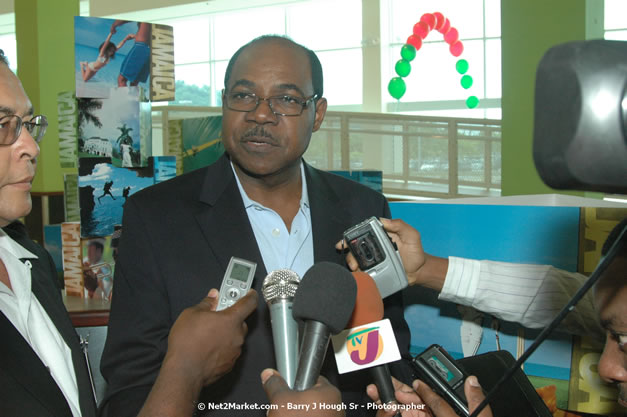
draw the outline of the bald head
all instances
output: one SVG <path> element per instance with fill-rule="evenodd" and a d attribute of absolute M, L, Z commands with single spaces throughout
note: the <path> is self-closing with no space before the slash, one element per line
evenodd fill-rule
<path fill-rule="evenodd" d="M 318 99 L 323 96 L 323 74 L 320 62 L 315 52 L 301 45 L 286 37 L 277 35 L 265 35 L 254 39 L 237 50 L 231 58 L 226 69 L 224 81 L 224 85 L 225 89 L 228 88 L 228 84 L 235 65 L 239 57 L 244 50 L 269 42 L 281 42 L 303 51 L 309 60 L 311 71 L 311 79 L 314 95 L 315 93 Z"/>

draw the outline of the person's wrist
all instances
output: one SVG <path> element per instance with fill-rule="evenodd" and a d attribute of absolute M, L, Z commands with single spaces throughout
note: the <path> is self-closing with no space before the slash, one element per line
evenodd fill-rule
<path fill-rule="evenodd" d="M 435 256 L 424 253 L 425 260 L 422 266 L 415 272 L 411 278 L 408 276 L 409 285 L 419 285 L 440 291 L 442 289 L 448 268 L 448 259 Z"/>
<path fill-rule="evenodd" d="M 202 371 L 206 364 L 196 364 L 194 361 L 186 360 L 185 355 L 178 355 L 168 352 L 165 357 L 161 369 L 160 373 L 167 373 L 169 381 L 177 381 L 183 386 L 191 392 L 195 393 L 199 393 L 204 385 L 204 376 Z"/>
<path fill-rule="evenodd" d="M 409 285 L 410 286 L 417 285 L 421 285 L 421 278 L 422 280 L 421 274 L 421 270 L 419 269 L 413 272 L 408 272 L 406 271 L 407 278 Z"/>

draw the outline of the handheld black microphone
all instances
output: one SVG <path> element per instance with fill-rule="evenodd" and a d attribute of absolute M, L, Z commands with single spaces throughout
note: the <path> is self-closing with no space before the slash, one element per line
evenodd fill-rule
<path fill-rule="evenodd" d="M 301 278 L 295 272 L 288 269 L 274 270 L 264 279 L 262 289 L 263 296 L 268 305 L 270 311 L 275 357 L 278 370 L 290 387 L 293 387 L 298 359 L 298 325 L 294 319 L 292 314 L 293 300 Z"/>
<path fill-rule="evenodd" d="M 305 274 L 294 297 L 293 308 L 293 314 L 294 318 L 305 323 L 303 336 L 294 386 L 295 390 L 302 391 L 312 387 L 318 378 L 325 356 L 331 334 L 337 334 L 344 329 L 350 318 L 354 308 L 357 288 L 355 281 L 349 271 L 337 264 L 328 262 L 320 262 L 312 266 Z"/>

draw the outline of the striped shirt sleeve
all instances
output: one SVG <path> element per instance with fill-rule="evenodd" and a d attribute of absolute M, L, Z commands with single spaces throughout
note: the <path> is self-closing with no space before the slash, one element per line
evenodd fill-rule
<path fill-rule="evenodd" d="M 449 266 L 445 282 L 439 298 L 459 304 L 471 306 L 478 310 L 491 314 L 506 321 L 517 322 L 528 328 L 541 328 L 547 326 L 567 303 L 586 280 L 586 276 L 561 270 L 547 265 L 515 264 L 511 263 L 473 260 L 454 257 L 449 257 Z M 563 331 L 579 335 L 604 334 L 597 319 L 593 303 L 593 290 L 590 290 L 558 327 Z"/>

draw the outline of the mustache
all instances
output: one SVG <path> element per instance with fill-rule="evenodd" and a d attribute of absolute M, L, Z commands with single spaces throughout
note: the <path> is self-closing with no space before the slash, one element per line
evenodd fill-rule
<path fill-rule="evenodd" d="M 251 137 L 260 137 L 267 138 L 273 141 L 274 141 L 274 138 L 271 133 L 267 132 L 264 128 L 260 126 L 257 126 L 247 131 L 243 136 L 244 139 Z"/>

